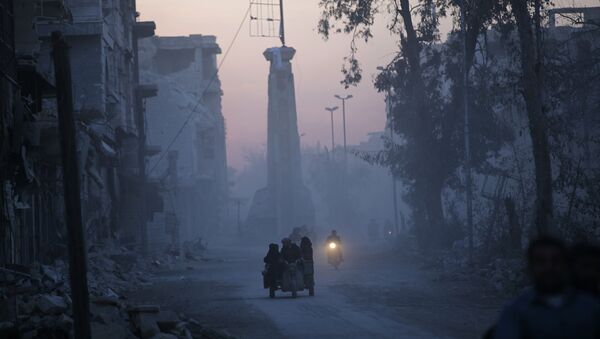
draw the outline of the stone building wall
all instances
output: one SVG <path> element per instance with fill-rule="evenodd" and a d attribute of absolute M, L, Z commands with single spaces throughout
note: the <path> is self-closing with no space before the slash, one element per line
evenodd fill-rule
<path fill-rule="evenodd" d="M 223 222 L 228 196 L 225 132 L 225 122 L 222 114 L 221 99 L 222 94 L 220 80 L 215 73 L 217 68 L 216 57 L 221 51 L 214 36 L 192 35 L 176 37 L 156 37 L 140 41 L 140 67 L 143 81 L 155 83 L 158 87 L 158 97 L 147 105 L 148 127 L 148 139 L 150 144 L 160 146 L 164 152 L 174 136 L 178 134 L 182 125 L 189 119 L 187 124 L 173 144 L 171 151 L 177 151 L 177 187 L 168 188 L 169 194 L 165 193 L 165 206 L 173 206 L 179 223 L 179 232 L 187 238 L 206 237 L 218 231 Z M 154 169 L 151 175 L 158 178 L 167 176 L 168 161 L 165 156 L 162 162 L 149 166 Z"/>

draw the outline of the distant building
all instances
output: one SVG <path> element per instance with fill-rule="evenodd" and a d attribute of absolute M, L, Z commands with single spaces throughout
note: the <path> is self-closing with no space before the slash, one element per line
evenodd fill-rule
<path fill-rule="evenodd" d="M 171 152 L 160 161 L 156 158 L 150 163 L 151 177 L 161 179 L 164 189 L 166 213 L 174 213 L 177 219 L 180 234 L 187 238 L 206 237 L 219 231 L 223 223 L 228 197 L 228 189 L 226 151 L 226 131 L 221 105 L 222 90 L 220 81 L 216 73 L 217 69 L 216 57 L 221 51 L 214 36 L 192 35 L 173 37 L 157 37 L 140 41 L 140 65 L 144 81 L 158 84 L 158 97 L 146 105 L 148 121 L 147 126 L 149 143 L 166 152 L 172 141 Z M 160 224 L 165 217 L 159 213 L 155 215 Z M 176 178 L 167 179 L 175 174 Z"/>

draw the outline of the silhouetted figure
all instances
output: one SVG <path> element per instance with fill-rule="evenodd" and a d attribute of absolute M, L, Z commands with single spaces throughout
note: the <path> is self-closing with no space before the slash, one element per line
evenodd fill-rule
<path fill-rule="evenodd" d="M 282 275 L 279 247 L 276 243 L 271 243 L 267 254 L 263 260 L 265 264 L 265 288 L 276 285 L 276 280 Z"/>
<path fill-rule="evenodd" d="M 295 262 L 301 258 L 301 251 L 299 247 L 295 244 L 288 238 L 284 238 L 282 241 L 281 257 L 285 262 L 290 263 L 291 263 Z"/>
<path fill-rule="evenodd" d="M 571 261 L 572 277 L 574 286 L 577 290 L 589 293 L 600 297 L 600 247 L 597 245 L 589 243 L 577 243 L 571 249 Z"/>
<path fill-rule="evenodd" d="M 518 297 L 504 309 L 495 330 L 494 339 L 547 339 L 560 338 L 597 339 L 600 335 L 600 304 L 597 299 L 587 294 L 579 292 L 569 287 L 569 273 L 567 249 L 563 242 L 555 238 L 544 236 L 531 242 L 527 251 L 528 271 L 533 283 L 533 288 L 528 290 Z"/>
<path fill-rule="evenodd" d="M 300 246 L 302 257 L 304 261 L 313 262 L 313 252 L 312 243 L 309 238 L 305 236 L 301 239 Z"/>
<path fill-rule="evenodd" d="M 332 230 L 331 234 L 327 237 L 326 241 L 327 243 L 331 242 L 335 242 L 339 244 L 341 244 L 341 239 L 337 233 L 337 231 L 336 230 Z"/>
<path fill-rule="evenodd" d="M 336 230 L 332 230 L 330 235 L 326 238 L 326 243 L 328 247 L 329 245 L 329 244 L 333 242 L 336 243 L 337 247 L 337 251 L 339 254 L 339 258 L 340 262 L 343 261 L 343 254 L 341 248 L 341 239 L 338 234 Z"/>
<path fill-rule="evenodd" d="M 305 286 L 309 289 L 309 295 L 313 297 L 315 292 L 314 290 L 315 286 L 314 273 L 314 269 L 313 252 L 312 243 L 308 237 L 305 236 L 301 239 L 300 246 L 303 261 L 302 266 L 303 273 L 304 277 L 304 282 Z"/>
<path fill-rule="evenodd" d="M 289 238 L 292 242 L 293 243 L 299 243 L 302 237 L 302 232 L 301 227 L 294 227 L 291 234 L 290 234 Z"/>

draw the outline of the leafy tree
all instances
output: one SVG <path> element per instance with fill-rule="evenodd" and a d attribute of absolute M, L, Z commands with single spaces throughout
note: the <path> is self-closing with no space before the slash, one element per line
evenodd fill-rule
<path fill-rule="evenodd" d="M 458 12 L 457 4 L 451 1 L 422 0 L 417 3 L 415 16 L 408 0 L 385 1 L 381 0 L 356 0 L 346 1 L 322 0 L 323 16 L 319 25 L 319 32 L 327 39 L 332 32 L 344 32 L 352 35 L 351 55 L 343 69 L 344 79 L 342 83 L 349 86 L 361 80 L 360 64 L 356 59 L 356 39 L 367 41 L 372 37 L 372 28 L 377 14 L 385 10 L 392 14 L 392 20 L 387 27 L 398 34 L 399 48 L 397 56 L 377 78 L 375 85 L 380 91 L 386 91 L 392 106 L 390 117 L 394 131 L 401 136 L 401 142 L 396 145 L 388 144 L 386 150 L 374 156 L 366 156 L 367 160 L 390 167 L 409 189 L 408 202 L 412 208 L 415 230 L 422 247 L 439 247 L 448 242 L 444 235 L 449 233 L 446 227 L 442 205 L 442 190 L 448 185 L 459 187 L 457 173 L 463 154 L 463 119 L 462 94 L 464 90 L 461 79 L 463 72 L 462 35 L 454 31 L 445 45 L 441 43 L 438 31 L 439 17 Z M 487 157 L 488 152 L 497 150 L 501 145 L 501 140 L 511 135 L 501 127 L 494 116 L 493 103 L 486 100 L 490 91 L 490 85 L 482 78 L 472 83 L 480 92 L 469 103 L 474 114 L 472 144 L 479 146 L 474 149 L 473 164 L 481 164 Z M 467 1 L 466 64 L 467 70 L 473 66 L 477 40 L 485 25 L 492 17 L 494 3 L 490 1 Z M 480 67 L 489 67 L 484 62 Z"/>

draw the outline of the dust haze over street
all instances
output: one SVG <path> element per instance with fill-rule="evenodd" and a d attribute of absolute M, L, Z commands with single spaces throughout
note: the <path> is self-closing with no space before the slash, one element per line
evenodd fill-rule
<path fill-rule="evenodd" d="M 268 298 L 268 290 L 263 288 L 261 278 L 263 247 L 246 245 L 237 241 L 210 246 L 203 261 L 160 273 L 149 287 L 138 287 L 132 298 L 153 302 L 185 314 L 195 319 L 203 319 L 203 324 L 240 338 L 478 338 L 496 317 L 504 299 L 498 298 L 489 286 L 477 286 L 475 282 L 456 279 L 441 282 L 437 270 L 424 269 L 406 254 L 393 251 L 384 243 L 354 247 L 349 243 L 345 248 L 346 260 L 337 271 L 326 262 L 323 246 L 316 246 L 315 271 L 316 295 L 310 298 L 307 291 L 299 292 L 298 299 L 292 299 L 290 294 L 278 291 L 275 299 Z"/>
<path fill-rule="evenodd" d="M 599 339 L 600 330 L 600 3 L 593 0 L 0 0 L 0 339 L 103 339 L 376 338 Z"/>

